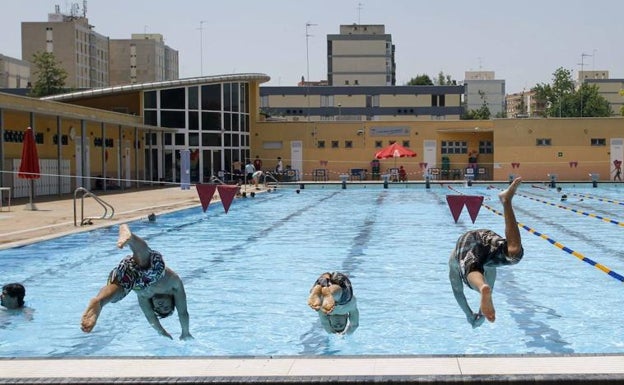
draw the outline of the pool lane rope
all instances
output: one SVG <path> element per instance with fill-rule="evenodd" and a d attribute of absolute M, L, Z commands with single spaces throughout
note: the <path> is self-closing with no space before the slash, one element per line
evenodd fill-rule
<path fill-rule="evenodd" d="M 624 222 L 622 222 L 608 218 L 592 213 L 582 211 L 569 207 L 540 199 L 525 195 L 520 193 L 516 193 L 516 195 L 545 204 L 562 209 L 577 213 L 577 214 L 592 218 L 595 218 L 604 221 L 604 222 L 614 224 L 619 226 L 624 227 Z M 495 189 L 502 191 L 501 189 L 494 186 L 489 186 L 490 188 Z"/>
<path fill-rule="evenodd" d="M 611 203 L 619 205 L 624 205 L 624 202 L 609 199 L 597 197 L 594 196 L 589 194 L 573 193 L 567 193 L 573 196 L 584 198 L 601 201 L 602 202 Z M 548 190 L 548 189 L 538 185 L 532 185 L 532 187 L 541 189 Z"/>
<path fill-rule="evenodd" d="M 561 250 L 566 252 L 571 255 L 592 266 L 621 282 L 624 283 L 624 276 L 612 270 L 608 267 L 591 259 L 586 257 L 581 253 L 571 249 L 562 244 L 545 234 L 541 233 L 534 229 L 517 221 L 517 226 L 532 234 L 542 238 Z M 482 206 L 492 212 L 500 216 L 504 216 L 503 213 L 488 205 L 483 202 Z M 458 193 L 463 194 L 463 193 L 448 185 L 448 188 Z"/>

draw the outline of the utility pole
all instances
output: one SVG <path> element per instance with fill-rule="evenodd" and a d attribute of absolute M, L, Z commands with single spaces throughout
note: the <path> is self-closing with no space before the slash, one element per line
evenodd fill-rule
<path fill-rule="evenodd" d="M 581 63 L 578 64 L 581 66 L 581 73 L 579 77 L 580 84 L 579 88 L 580 98 L 580 116 L 582 119 L 583 115 L 583 90 L 584 78 L 583 80 L 584 72 L 584 61 L 585 57 L 593 57 L 593 55 L 584 53 L 582 53 L 581 56 Z"/>
<path fill-rule="evenodd" d="M 200 21 L 200 27 L 198 28 L 200 32 L 200 75 L 203 76 L 203 24 L 207 23 L 207 21 Z"/>
<path fill-rule="evenodd" d="M 362 8 L 363 10 L 363 4 L 360 2 L 358 2 L 357 9 L 357 23 L 358 25 L 361 24 L 360 20 L 361 12 Z"/>
<path fill-rule="evenodd" d="M 309 39 L 312 35 L 309 32 L 310 27 L 318 25 L 308 22 L 305 24 L 306 30 L 306 35 L 305 33 L 306 41 L 306 80 L 305 78 L 306 86 L 307 110 L 307 120 L 310 121 L 310 94 L 309 89 L 310 85 L 309 64 Z"/>

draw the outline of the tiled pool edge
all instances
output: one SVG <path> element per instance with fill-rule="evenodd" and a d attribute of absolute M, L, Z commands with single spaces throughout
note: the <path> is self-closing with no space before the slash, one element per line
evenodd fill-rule
<path fill-rule="evenodd" d="M 202 358 L 198 357 L 158 358 L 35 358 L 31 359 L 13 358 L 0 358 L 0 384 L 122 384 L 209 383 L 213 384 L 254 383 L 270 384 L 373 383 L 481 384 L 490 383 L 523 384 L 549 384 L 560 383 L 607 384 L 624 383 L 624 355 L 574 355 L 558 356 L 538 355 L 504 356 L 398 356 L 394 357 L 376 356 L 350 357 L 271 357 Z"/>

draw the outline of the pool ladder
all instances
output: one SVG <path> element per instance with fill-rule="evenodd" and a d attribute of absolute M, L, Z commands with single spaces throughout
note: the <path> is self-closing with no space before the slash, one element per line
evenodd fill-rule
<path fill-rule="evenodd" d="M 96 219 L 111 219 L 114 214 L 114 210 L 113 206 L 103 200 L 96 195 L 89 191 L 83 187 L 78 187 L 74 192 L 74 225 L 78 227 L 77 214 L 77 202 L 78 194 L 81 193 L 80 200 L 81 200 L 80 205 L 80 226 L 92 224 L 91 220 Z M 84 217 L 84 197 L 91 197 L 103 207 L 104 211 L 103 215 L 99 217 Z"/>

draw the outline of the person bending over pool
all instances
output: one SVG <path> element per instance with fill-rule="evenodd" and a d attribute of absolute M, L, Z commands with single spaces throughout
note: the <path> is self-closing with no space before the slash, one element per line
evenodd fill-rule
<path fill-rule="evenodd" d="M 308 301 L 308 305 L 318 313 L 322 326 L 328 333 L 345 334 L 351 334 L 359 327 L 359 312 L 356 299 L 354 295 L 351 283 L 348 277 L 342 273 L 336 272 L 331 273 L 327 272 L 322 274 L 316 281 L 310 291 L 310 295 Z"/>
<path fill-rule="evenodd" d="M 128 244 L 134 255 L 125 257 L 116 268 L 111 271 L 107 283 L 89 303 L 82 316 L 81 323 L 81 329 L 85 332 L 92 332 L 102 309 L 107 304 L 117 302 L 126 296 L 133 289 L 137 294 L 140 307 L 151 326 L 162 335 L 171 338 L 170 334 L 162 327 L 158 318 L 171 315 L 175 307 L 177 311 L 182 331 L 180 339 L 188 339 L 193 338 L 189 331 L 189 317 L 186 296 L 182 280 L 174 271 L 166 267 L 162 255 L 158 252 L 150 249 L 145 241 L 131 232 L 127 224 L 120 225 L 117 247 L 122 248 Z"/>
<path fill-rule="evenodd" d="M 484 322 L 484 318 L 491 322 L 495 322 L 495 310 L 492 298 L 492 292 L 496 277 L 496 267 L 516 264 L 523 258 L 523 249 L 519 230 L 512 205 L 512 199 L 521 181 L 520 176 L 512 181 L 508 188 L 499 194 L 499 198 L 503 206 L 503 213 L 505 224 L 505 238 L 488 229 L 483 229 L 468 231 L 458 239 L 456 246 L 449 259 L 449 278 L 456 301 L 465 314 L 468 322 L 475 328 L 479 326 Z M 464 284 L 470 288 L 480 293 L 480 308 L 478 313 L 474 313 L 470 307 L 464 294 Z"/>

